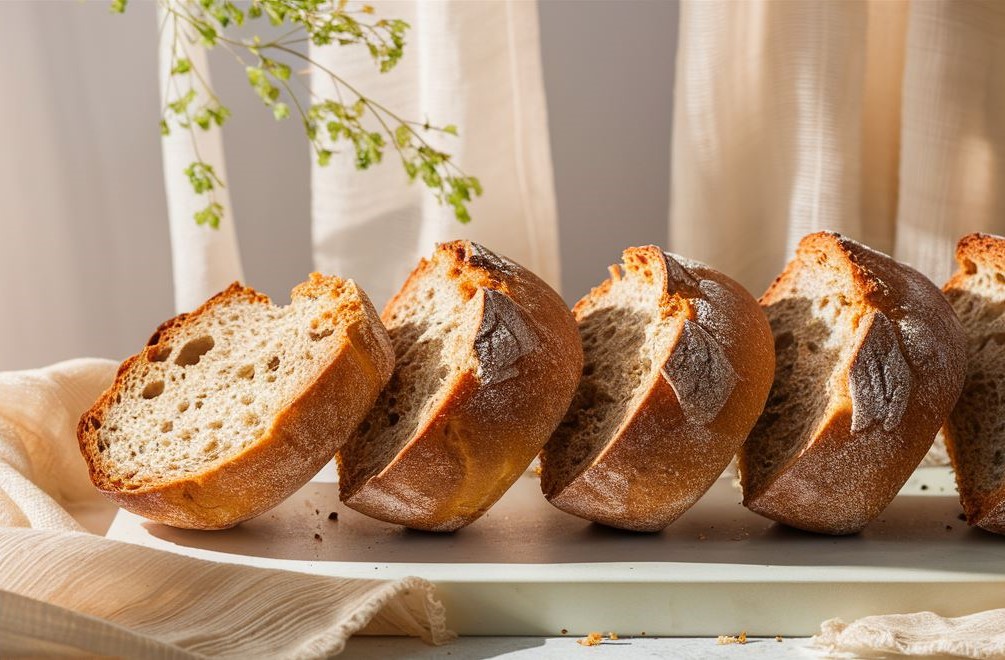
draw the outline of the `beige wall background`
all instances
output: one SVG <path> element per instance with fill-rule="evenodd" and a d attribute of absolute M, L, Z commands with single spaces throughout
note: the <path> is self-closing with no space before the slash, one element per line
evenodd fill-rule
<path fill-rule="evenodd" d="M 138 349 L 156 326 L 173 314 L 168 236 L 159 146 L 155 8 L 151 1 L 133 0 L 125 16 L 109 15 L 105 1 L 10 0 L 0 3 L 0 32 L 9 52 L 23 53 L 22 66 L 0 66 L 4 110 L 0 110 L 0 207 L 29 209 L 0 216 L 0 256 L 18 276 L 0 281 L 0 322 L 17 325 L 17 344 L 0 347 L 0 370 L 40 366 L 57 360 L 86 355 L 122 358 Z M 564 297 L 571 303 L 601 280 L 624 246 L 647 243 L 666 245 L 672 96 L 678 8 L 676 1 L 543 0 L 539 5 L 542 51 L 559 216 Z M 212 62 L 215 85 L 234 113 L 224 135 L 231 196 L 247 281 L 281 302 L 310 269 L 309 163 L 299 126 L 293 122 L 276 123 L 248 89 L 242 72 L 221 54 Z M 75 260 L 79 280 L 67 283 L 48 277 L 46 263 L 55 258 Z M 56 142 L 61 158 L 44 163 L 23 146 Z"/>

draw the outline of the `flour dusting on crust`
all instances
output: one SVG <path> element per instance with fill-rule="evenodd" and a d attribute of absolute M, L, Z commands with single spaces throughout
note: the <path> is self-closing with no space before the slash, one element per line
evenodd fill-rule
<path fill-rule="evenodd" d="M 520 375 L 515 365 L 521 358 L 536 350 L 541 344 L 534 331 L 525 320 L 515 302 L 506 294 L 490 289 L 484 289 L 484 304 L 482 320 L 474 340 L 474 346 L 479 362 L 477 374 L 483 384 L 498 383 Z"/>
<path fill-rule="evenodd" d="M 907 406 L 911 391 L 911 376 L 909 367 L 900 349 L 899 342 L 893 327 L 886 315 L 881 312 L 875 312 L 862 343 L 849 371 L 849 388 L 852 401 L 852 414 L 851 431 L 856 432 L 862 431 L 876 424 L 881 424 L 883 430 L 889 432 L 898 426 Z"/>
<path fill-rule="evenodd" d="M 710 334 L 698 324 L 689 320 L 685 320 L 678 340 L 669 358 L 661 370 L 661 374 L 675 392 L 686 419 L 695 424 L 704 425 L 715 419 L 732 393 L 737 381 L 737 375 L 723 349 Z"/>

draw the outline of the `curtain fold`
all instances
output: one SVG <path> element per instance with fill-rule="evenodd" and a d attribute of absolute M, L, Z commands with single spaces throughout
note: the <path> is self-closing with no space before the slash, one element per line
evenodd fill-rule
<path fill-rule="evenodd" d="M 1005 148 L 1005 86 L 995 83 L 1005 77 L 1005 6 L 991 2 L 872 0 L 861 2 L 698 2 L 682 2 L 675 111 L 670 227 L 670 248 L 716 265 L 759 295 L 781 269 L 803 234 L 824 229 L 839 231 L 911 264 L 941 285 L 953 269 L 953 248 L 960 235 L 972 231 L 1005 232 L 1001 194 L 1005 172 L 997 163 Z"/>
<path fill-rule="evenodd" d="M 312 180 L 314 264 L 321 270 L 355 278 L 379 307 L 396 291 L 420 257 L 430 254 L 435 243 L 461 237 L 478 241 L 532 269 L 555 288 L 559 286 L 557 223 L 540 55 L 536 2 L 446 2 L 374 2 L 378 15 L 404 19 L 411 24 L 403 59 L 391 73 L 379 74 L 365 49 L 340 47 L 312 47 L 311 56 L 403 117 L 459 126 L 460 138 L 429 133 L 428 141 L 452 154 L 457 165 L 481 180 L 486 192 L 471 205 L 473 223 L 462 225 L 419 182 L 410 186 L 393 153 L 386 155 L 387 163 L 366 172 L 354 172 L 351 149 L 336 155 L 329 167 L 314 166 Z M 315 72 L 311 86 L 318 95 L 334 94 L 330 79 Z"/>

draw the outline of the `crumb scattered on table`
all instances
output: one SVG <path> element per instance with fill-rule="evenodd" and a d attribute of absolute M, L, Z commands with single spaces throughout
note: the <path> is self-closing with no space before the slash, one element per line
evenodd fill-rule
<path fill-rule="evenodd" d="M 699 533 L 698 537 L 697 537 L 699 541 L 703 541 L 707 540 L 707 536 L 703 533 Z"/>
<path fill-rule="evenodd" d="M 783 640 L 782 636 L 778 635 L 776 635 L 774 639 L 775 639 L 776 642 L 783 642 Z"/>
<path fill-rule="evenodd" d="M 591 632 L 584 638 L 578 639 L 577 643 L 583 646 L 593 646 L 600 645 L 603 641 L 603 635 L 598 632 Z"/>
<path fill-rule="evenodd" d="M 958 514 L 957 518 L 962 521 L 966 521 L 966 517 L 964 513 L 959 513 L 961 514 Z"/>
<path fill-rule="evenodd" d="M 338 519 L 338 513 L 334 511 L 333 511 L 328 514 L 328 520 L 333 521 L 337 521 Z"/>
<path fill-rule="evenodd" d="M 319 533 L 315 533 L 314 535 L 314 539 L 317 541 L 322 541 L 322 537 Z"/>
<path fill-rule="evenodd" d="M 946 531 L 950 531 L 954 528 L 952 526 L 947 524 L 945 527 Z"/>
<path fill-rule="evenodd" d="M 562 635 L 566 635 L 568 634 L 568 630 L 564 628 L 560 630 Z"/>
<path fill-rule="evenodd" d="M 717 636 L 717 645 L 742 644 L 747 644 L 747 635 L 745 631 L 742 631 L 738 636 L 724 635 Z"/>
<path fill-rule="evenodd" d="M 608 635 L 608 639 L 611 640 L 617 640 L 619 639 L 618 634 L 612 631 Z"/>
<path fill-rule="evenodd" d="M 538 476 L 539 478 L 541 475 L 543 470 L 542 465 L 538 464 L 534 466 L 532 471 L 534 475 Z"/>

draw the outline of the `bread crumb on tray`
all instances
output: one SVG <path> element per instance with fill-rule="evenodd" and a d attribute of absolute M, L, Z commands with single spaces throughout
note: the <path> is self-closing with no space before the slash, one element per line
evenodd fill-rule
<path fill-rule="evenodd" d="M 721 635 L 717 637 L 717 645 L 742 644 L 747 644 L 747 635 L 745 631 L 742 631 L 738 636 L 726 635 Z"/>
<path fill-rule="evenodd" d="M 599 632 L 591 632 L 585 637 L 577 640 L 577 643 L 583 646 L 592 646 L 601 645 L 606 640 L 616 641 L 620 637 L 613 631 L 607 634 L 605 639 L 605 635 Z M 567 631 L 563 628 L 563 633 L 564 635 Z"/>

